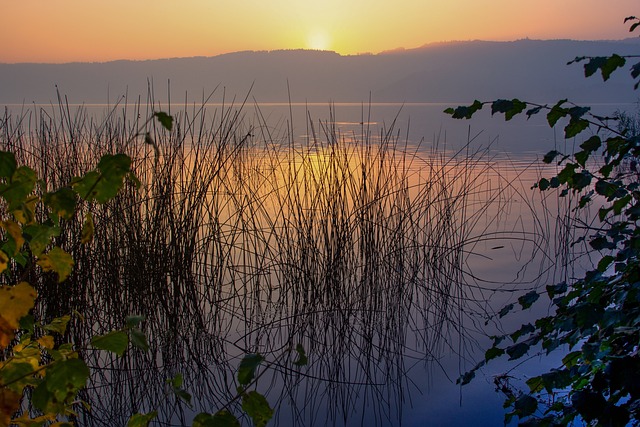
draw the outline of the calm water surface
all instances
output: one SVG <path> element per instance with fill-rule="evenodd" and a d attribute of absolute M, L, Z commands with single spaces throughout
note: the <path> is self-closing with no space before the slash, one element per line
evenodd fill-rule
<path fill-rule="evenodd" d="M 251 143 L 233 154 L 235 160 L 217 168 L 201 197 L 207 200 L 196 213 L 196 243 L 202 248 L 194 283 L 165 280 L 175 299 L 193 289 L 186 312 L 173 311 L 191 320 L 167 319 L 168 307 L 147 308 L 150 319 L 151 356 L 132 355 L 118 361 L 89 353 L 90 362 L 103 369 L 93 379 L 95 413 L 101 414 L 151 410 L 162 401 L 161 416 L 173 426 L 187 422 L 200 410 L 214 412 L 233 392 L 232 373 L 244 351 L 259 351 L 274 363 L 257 386 L 278 409 L 274 425 L 502 425 L 502 397 L 494 391 L 493 375 L 507 372 L 520 380 L 561 359 L 535 357 L 519 367 L 497 362 L 486 367 L 471 384 L 460 389 L 454 381 L 483 357 L 491 333 L 510 330 L 533 313 L 519 313 L 500 323 L 493 313 L 527 291 L 578 275 L 589 260 L 568 264 L 580 249 L 570 252 L 564 242 L 573 237 L 558 219 L 571 202 L 531 190 L 531 185 L 554 170 L 541 166 L 540 157 L 550 149 L 570 150 L 575 141 L 564 141 L 558 132 L 548 128 L 543 117 L 509 122 L 482 113 L 473 121 L 452 120 L 441 112 L 448 104 L 300 105 L 265 104 L 244 106 L 239 115 Z M 185 388 L 194 395 L 194 409 L 167 402 L 164 378 L 175 371 L 185 373 Z M 309 354 L 310 366 L 294 372 L 281 356 L 288 345 L 303 342 Z M 87 105 L 88 121 L 110 114 L 129 120 L 139 112 L 134 107 Z M 186 177 L 204 161 L 191 153 L 182 163 Z M 13 114 L 39 114 L 40 106 L 7 106 Z M 212 104 L 206 106 L 210 120 L 234 107 Z M 57 107 L 43 107 L 51 117 L 66 115 Z M 199 106 L 186 106 L 179 112 L 198 116 Z M 605 105 L 599 114 L 609 114 L 620 106 Z M 141 179 L 151 189 L 156 175 Z M 533 315 L 545 313 L 545 306 L 534 309 Z M 194 189 L 176 188 L 177 195 Z M 134 303 L 129 310 L 143 309 Z"/>

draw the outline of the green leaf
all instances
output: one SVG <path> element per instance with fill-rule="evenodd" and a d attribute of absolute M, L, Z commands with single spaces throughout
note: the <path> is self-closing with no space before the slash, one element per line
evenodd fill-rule
<path fill-rule="evenodd" d="M 568 287 L 566 282 L 562 282 L 554 285 L 548 285 L 546 288 L 549 298 L 552 299 L 557 295 L 565 293 L 567 291 Z"/>
<path fill-rule="evenodd" d="M 265 397 L 256 391 L 251 391 L 243 395 L 242 404 L 243 410 L 252 418 L 253 422 L 256 427 L 264 427 L 273 416 L 273 410 L 269 405 Z"/>
<path fill-rule="evenodd" d="M 561 153 L 555 150 L 552 150 L 545 154 L 543 161 L 544 163 L 548 164 L 552 163 L 557 156 L 561 154 Z"/>
<path fill-rule="evenodd" d="M 179 388 L 175 388 L 173 391 L 176 396 L 181 400 L 188 404 L 187 405 L 191 406 L 191 401 L 192 397 L 190 393 L 189 394 L 186 390 Z"/>
<path fill-rule="evenodd" d="M 554 127 L 559 119 L 565 117 L 568 113 L 568 109 L 562 107 L 562 105 L 568 101 L 566 99 L 558 101 L 547 114 L 547 120 L 550 127 Z"/>
<path fill-rule="evenodd" d="M 452 108 L 447 108 L 444 112 L 451 115 L 455 119 L 470 119 L 478 110 L 482 109 L 483 105 L 479 100 L 475 100 L 473 104 L 469 106 L 459 106 L 454 109 Z"/>
<path fill-rule="evenodd" d="M 51 244 L 51 239 L 60 235 L 60 229 L 57 227 L 53 227 L 46 225 L 34 224 L 24 227 L 23 230 L 28 243 L 29 247 L 34 255 L 39 257 L 45 250 L 47 246 Z"/>
<path fill-rule="evenodd" d="M 93 337 L 91 343 L 94 348 L 105 350 L 117 354 L 118 356 L 122 356 L 128 347 L 129 338 L 126 332 L 122 331 L 113 331 L 106 334 Z"/>
<path fill-rule="evenodd" d="M 636 78 L 640 76 L 640 62 L 634 64 L 631 69 L 631 76 L 634 78 Z"/>
<path fill-rule="evenodd" d="M 181 400 L 188 404 L 187 405 L 191 406 L 191 402 L 192 396 L 187 391 L 182 388 L 183 381 L 183 377 L 181 373 L 177 373 L 173 378 L 167 379 L 167 383 L 171 385 L 173 393 Z"/>
<path fill-rule="evenodd" d="M 597 269 L 601 272 L 605 272 L 607 269 L 615 259 L 613 256 L 607 255 L 601 259 L 598 263 Z"/>
<path fill-rule="evenodd" d="M 563 365 L 568 369 L 570 369 L 578 364 L 580 358 L 583 352 L 579 351 L 575 351 L 566 355 L 562 360 Z"/>
<path fill-rule="evenodd" d="M 554 390 L 563 389 L 567 388 L 571 385 L 573 376 L 571 375 L 570 371 L 563 369 L 553 369 L 549 372 L 545 373 L 541 375 L 542 382 L 545 388 L 548 393 L 553 393 Z"/>
<path fill-rule="evenodd" d="M 603 176 L 605 178 L 609 177 L 610 174 L 613 169 L 614 164 L 606 164 L 600 168 L 599 171 Z"/>
<path fill-rule="evenodd" d="M 518 298 L 518 301 L 522 307 L 522 309 L 526 309 L 530 308 L 533 303 L 539 299 L 539 294 L 535 291 L 531 291 L 526 294 Z"/>
<path fill-rule="evenodd" d="M 520 329 L 517 331 L 511 334 L 510 336 L 513 342 L 516 342 L 520 337 L 524 335 L 529 334 L 535 331 L 535 327 L 531 324 L 530 323 L 528 324 L 522 325 Z"/>
<path fill-rule="evenodd" d="M 577 191 L 580 191 L 589 186 L 591 182 L 592 177 L 589 172 L 585 171 L 581 171 L 572 175 L 570 180 L 571 184 L 571 188 Z"/>
<path fill-rule="evenodd" d="M 541 376 L 537 376 L 539 377 L 533 377 L 527 380 L 526 383 L 529 387 L 530 391 L 530 393 L 536 393 L 540 391 L 544 388 L 544 382 Z"/>
<path fill-rule="evenodd" d="M 143 315 L 131 315 L 126 317 L 125 321 L 127 329 L 128 328 L 134 328 L 139 326 L 141 322 L 145 321 L 147 318 Z"/>
<path fill-rule="evenodd" d="M 62 413 L 66 404 L 74 400 L 79 390 L 85 387 L 89 374 L 89 370 L 85 363 L 80 359 L 74 358 L 75 359 L 60 360 L 50 366 L 46 371 L 46 375 L 44 379 L 35 389 L 32 396 L 32 401 L 35 407 L 45 412 L 57 412 Z"/>
<path fill-rule="evenodd" d="M 493 102 L 491 106 L 492 114 L 493 115 L 496 113 L 505 113 L 505 120 L 508 121 L 512 119 L 516 115 L 521 113 L 526 107 L 526 103 L 525 103 L 517 99 L 510 100 L 500 99 Z"/>
<path fill-rule="evenodd" d="M 629 147 L 629 141 L 625 138 L 615 136 L 617 137 L 611 137 L 606 140 L 606 150 L 608 154 L 612 155 L 616 155 L 620 153 L 625 151 L 625 149 Z"/>
<path fill-rule="evenodd" d="M 591 196 L 591 194 L 589 194 L 581 196 L 578 206 L 579 208 L 583 208 L 592 201 Z"/>
<path fill-rule="evenodd" d="M 541 110 L 542 110 L 543 106 L 539 106 L 537 107 L 532 108 L 528 110 L 527 110 L 526 114 L 527 116 L 527 120 L 531 118 L 531 116 L 538 114 Z"/>
<path fill-rule="evenodd" d="M 539 182 L 537 184 L 538 188 L 542 191 L 544 191 L 548 189 L 550 185 L 550 181 L 545 178 L 541 178 Z"/>
<path fill-rule="evenodd" d="M 588 244 L 594 249 L 599 251 L 605 249 L 615 249 L 616 245 L 614 243 L 610 242 L 609 242 L 607 238 L 603 236 L 602 236 L 591 239 Z"/>
<path fill-rule="evenodd" d="M 565 138 L 568 139 L 573 137 L 577 135 L 587 128 L 588 128 L 589 124 L 588 120 L 582 119 L 576 119 L 572 117 L 568 125 L 564 128 L 565 134 Z"/>
<path fill-rule="evenodd" d="M 14 153 L 4 151 L 0 151 L 0 178 L 10 178 L 15 172 L 17 168 L 17 164 Z"/>
<path fill-rule="evenodd" d="M 593 57 L 588 59 L 590 60 L 584 65 L 584 69 L 585 77 L 589 77 L 596 73 L 600 69 L 605 65 L 607 58 L 605 57 Z"/>
<path fill-rule="evenodd" d="M 19 323 L 19 329 L 25 330 L 29 334 L 33 334 L 34 330 L 35 321 L 33 316 L 32 314 L 28 314 L 20 318 Z"/>
<path fill-rule="evenodd" d="M 40 256 L 37 263 L 44 271 L 57 273 L 58 277 L 58 282 L 60 283 L 67 279 L 71 273 L 74 265 L 73 257 L 67 252 L 56 246 L 53 248 L 46 254 Z"/>
<path fill-rule="evenodd" d="M 571 118 L 576 120 L 581 118 L 590 111 L 591 107 L 576 106 L 569 108 L 568 112 Z"/>
<path fill-rule="evenodd" d="M 302 345 L 301 344 L 297 344 L 295 349 L 297 353 L 298 357 L 297 359 L 294 363 L 294 365 L 299 366 L 303 366 L 307 365 L 308 361 L 308 359 L 305 353 L 305 351 Z"/>
<path fill-rule="evenodd" d="M 626 63 L 626 59 L 620 55 L 614 54 L 607 58 L 605 62 L 600 68 L 602 75 L 604 81 L 608 80 L 613 72 L 617 69 L 623 67 Z"/>
<path fill-rule="evenodd" d="M 576 161 L 580 166 L 585 167 L 586 163 L 586 162 L 590 156 L 589 152 L 585 151 L 579 151 L 574 154 Z"/>
<path fill-rule="evenodd" d="M 489 361 L 502 355 L 505 354 L 505 350 L 494 346 L 487 350 L 485 354 L 485 361 Z"/>
<path fill-rule="evenodd" d="M 173 117 L 164 112 L 158 112 L 154 113 L 154 115 L 158 120 L 164 128 L 170 131 L 172 130 L 173 122 Z"/>
<path fill-rule="evenodd" d="M 87 173 L 81 178 L 76 178 L 73 183 L 73 188 L 80 196 L 89 201 L 95 200 L 99 203 L 105 203 L 114 198 L 123 186 L 123 179 L 130 173 L 131 161 L 130 157 L 124 154 L 116 154 L 114 155 L 104 155 L 99 162 L 98 167 L 99 171 L 91 171 Z"/>
<path fill-rule="evenodd" d="M 152 412 L 145 414 L 138 413 L 133 415 L 129 420 L 126 427 L 148 427 L 150 423 L 153 419 L 157 417 L 157 411 L 152 411 Z"/>
<path fill-rule="evenodd" d="M 530 345 L 523 342 L 524 343 L 519 343 L 509 347 L 506 350 L 506 352 L 509 356 L 509 360 L 515 360 L 521 357 L 527 353 L 530 347 Z"/>
<path fill-rule="evenodd" d="M 610 211 L 612 210 L 612 207 L 608 207 L 610 208 L 603 208 L 599 209 L 598 214 L 600 221 L 603 222 L 607 216 Z"/>
<path fill-rule="evenodd" d="M 567 163 L 563 169 L 558 173 L 557 178 L 559 179 L 560 183 L 567 183 L 575 173 L 575 171 L 579 165 L 571 163 Z"/>
<path fill-rule="evenodd" d="M 2 367 L 2 384 L 9 384 L 6 386 L 2 385 L 16 392 L 22 392 L 23 387 L 34 384 L 32 379 L 34 372 L 34 366 L 30 363 L 24 362 L 16 362 L 8 363 Z M 0 403 L 0 408 L 2 407 Z"/>
<path fill-rule="evenodd" d="M 27 201 L 27 197 L 34 191 L 37 178 L 35 171 L 25 166 L 21 166 L 15 170 L 8 185 L 3 185 L 1 194 L 8 203 L 8 210 L 11 211 L 18 209 L 21 205 Z"/>
<path fill-rule="evenodd" d="M 137 348 L 145 352 L 148 351 L 149 347 L 146 336 L 143 332 L 136 328 L 133 328 L 129 331 L 131 343 Z"/>
<path fill-rule="evenodd" d="M 614 197 L 618 191 L 619 187 L 618 186 L 603 179 L 601 179 L 596 182 L 595 187 L 596 192 L 601 195 L 606 196 L 610 200 Z"/>
<path fill-rule="evenodd" d="M 244 386 L 248 385 L 253 380 L 256 371 L 258 367 L 264 359 L 264 357 L 257 353 L 255 354 L 251 354 L 245 355 L 241 361 L 238 371 L 237 377 L 240 384 Z"/>
<path fill-rule="evenodd" d="M 167 379 L 167 383 L 171 385 L 174 388 L 181 388 L 183 384 L 183 377 L 181 373 L 176 373 L 173 378 Z"/>
<path fill-rule="evenodd" d="M 504 317 L 506 315 L 511 311 L 514 309 L 514 304 L 508 304 L 508 305 L 502 308 L 498 313 L 500 318 Z"/>
<path fill-rule="evenodd" d="M 623 209 L 630 203 L 632 199 L 631 195 L 627 194 L 627 195 L 615 201 L 612 205 L 613 211 L 615 215 L 619 215 L 621 214 Z"/>
<path fill-rule="evenodd" d="M 602 143 L 601 139 L 598 135 L 594 135 L 582 143 L 580 146 L 582 149 L 588 152 L 592 152 L 597 150 L 601 147 Z"/>
<path fill-rule="evenodd" d="M 532 414 L 537 410 L 538 404 L 537 400 L 533 397 L 524 393 L 523 395 L 516 400 L 514 404 L 514 408 L 518 414 L 520 418 L 528 416 Z"/>
<path fill-rule="evenodd" d="M 43 330 L 44 329 L 51 332 L 55 332 L 61 335 L 65 334 L 68 324 L 71 318 L 68 314 L 64 316 L 53 319 L 49 324 L 43 326 Z"/>
<path fill-rule="evenodd" d="M 221 410 L 213 415 L 206 413 L 201 413 L 196 416 L 193 421 L 192 427 L 240 427 L 240 424 L 238 420 L 233 414 L 226 410 Z"/>
<path fill-rule="evenodd" d="M 72 182 L 72 187 L 77 193 L 81 197 L 86 200 L 90 201 L 94 199 L 95 192 L 94 190 L 98 183 L 101 178 L 99 171 L 91 170 L 93 171 L 88 171 L 85 175 L 80 178 L 75 178 Z"/>
<path fill-rule="evenodd" d="M 46 205 L 51 208 L 52 212 L 60 218 L 69 219 L 72 217 L 76 207 L 76 193 L 69 187 L 64 187 L 52 193 L 47 193 L 43 196 L 43 200 Z"/>
<path fill-rule="evenodd" d="M 475 377 L 475 370 L 470 370 L 472 371 L 467 372 L 457 379 L 456 383 L 462 385 L 466 385 L 470 383 Z"/>

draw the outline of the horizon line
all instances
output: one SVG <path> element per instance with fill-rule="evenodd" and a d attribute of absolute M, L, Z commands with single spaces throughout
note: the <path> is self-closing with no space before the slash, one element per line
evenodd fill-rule
<path fill-rule="evenodd" d="M 375 52 L 361 52 L 350 54 L 344 54 L 331 49 L 289 48 L 246 50 L 230 51 L 212 55 L 201 55 L 147 58 L 139 59 L 125 58 L 101 60 L 74 60 L 63 62 L 49 62 L 29 61 L 7 62 L 0 61 L 0 65 L 61 65 L 84 64 L 105 64 L 117 62 L 145 62 L 175 60 L 186 59 L 210 59 L 230 55 L 248 53 L 268 53 L 291 52 L 309 52 L 336 55 L 342 57 L 375 56 L 402 53 L 407 53 L 436 46 L 469 43 L 513 43 L 525 41 L 542 42 L 564 41 L 583 42 L 616 42 L 635 41 L 640 44 L 640 37 L 630 37 L 618 39 L 581 39 L 561 38 L 537 39 L 526 37 L 517 39 L 507 40 L 471 39 L 467 40 L 454 40 L 431 42 L 415 47 L 406 48 L 402 47 Z"/>

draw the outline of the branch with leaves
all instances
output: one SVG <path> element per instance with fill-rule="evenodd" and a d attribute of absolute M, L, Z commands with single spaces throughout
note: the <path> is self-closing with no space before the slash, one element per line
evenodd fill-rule
<path fill-rule="evenodd" d="M 505 407 L 512 410 L 505 415 L 505 424 L 518 416 L 521 425 L 566 426 L 578 418 L 591 425 L 608 426 L 640 425 L 640 276 L 640 184 L 637 173 L 629 173 L 625 164 L 635 165 L 640 156 L 640 136 L 627 129 L 616 129 L 609 125 L 615 118 L 595 116 L 589 108 L 574 105 L 563 99 L 551 107 L 517 100 L 500 100 L 486 102 L 476 101 L 470 105 L 444 110 L 453 117 L 469 119 L 486 105 L 491 105 L 492 114 L 502 113 L 507 121 L 523 112 L 529 117 L 545 111 L 548 124 L 552 128 L 565 119 L 564 138 L 579 137 L 591 129 L 590 136 L 584 139 L 578 151 L 572 154 L 563 154 L 555 150 L 546 154 L 543 160 L 547 164 L 556 163 L 561 169 L 554 177 L 541 179 L 533 186 L 542 191 L 561 188 L 560 197 L 575 193 L 580 196 L 578 210 L 597 202 L 601 203 L 597 216 L 602 226 L 589 238 L 590 247 L 601 254 L 597 267 L 573 283 L 560 283 L 546 286 L 545 292 L 532 291 L 518 298 L 518 305 L 523 311 L 529 308 L 542 296 L 547 296 L 554 309 L 553 314 L 523 325 L 512 333 L 492 337 L 493 345 L 486 351 L 484 359 L 457 381 L 462 384 L 470 383 L 479 369 L 492 360 L 506 355 L 510 361 L 520 359 L 536 348 L 547 354 L 559 348 L 569 348 L 560 366 L 526 381 L 529 391 L 513 390 L 503 378 L 496 378 L 497 387 L 507 396 Z M 578 57 L 569 63 L 588 61 L 584 65 L 586 77 L 592 76 L 599 70 L 605 81 L 630 58 L 640 57 L 612 55 L 608 57 Z M 500 318 L 516 309 L 516 304 L 509 304 L 497 313 Z M 640 62 L 631 66 L 630 75 L 635 79 L 640 76 Z M 640 25 L 638 18 L 628 17 L 625 22 L 633 21 L 632 32 Z M 591 162 L 597 156 L 599 162 Z"/>

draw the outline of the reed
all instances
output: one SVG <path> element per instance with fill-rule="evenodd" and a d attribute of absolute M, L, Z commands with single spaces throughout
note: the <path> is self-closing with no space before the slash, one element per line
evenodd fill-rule
<path fill-rule="evenodd" d="M 401 420 L 403 404 L 417 388 L 406 375 L 412 365 L 434 362 L 442 352 L 457 352 L 463 358 L 468 311 L 487 302 L 470 285 L 465 263 L 474 246 L 492 238 L 487 228 L 505 214 L 515 186 L 497 181 L 486 151 L 422 155 L 392 126 L 374 134 L 364 118 L 360 131 L 344 135 L 332 115 L 327 121 L 307 120 L 307 136 L 298 138 L 290 124 L 273 128 L 258 110 L 250 118 L 244 105 L 224 105 L 212 111 L 202 106 L 186 106 L 175 114 L 175 129 L 171 132 L 148 125 L 158 150 L 133 137 L 156 103 L 151 97 L 146 104 L 139 101 L 114 107 L 101 121 L 82 108 L 72 111 L 65 102 L 46 110 L 35 108 L 13 115 L 6 111 L 0 123 L 0 146 L 37 171 L 48 187 L 54 188 L 87 170 L 105 153 L 123 152 L 132 157 L 140 188 L 131 183 L 111 204 L 90 207 L 96 222 L 95 242 L 85 247 L 67 239 L 81 228 L 81 217 L 68 223 L 59 240 L 77 261 L 72 277 L 60 285 L 45 275 L 33 279 L 41 296 L 37 317 L 47 319 L 78 310 L 86 320 L 74 322 L 73 340 L 87 343 L 87 337 L 119 327 L 127 314 L 143 314 L 151 348 L 148 354 L 132 353 L 117 359 L 87 348 L 82 355 L 94 369 L 91 386 L 85 396 L 93 410 L 81 414 L 86 425 L 123 424 L 131 413 L 156 409 L 166 425 L 187 423 L 192 412 L 166 395 L 165 379 L 182 372 L 197 410 L 211 411 L 227 402 L 234 393 L 233 374 L 239 355 L 249 351 L 273 356 L 300 342 L 311 356 L 311 366 L 297 373 L 276 362 L 262 381 L 271 391 L 266 396 L 279 402 L 277 418 L 298 425 L 346 422 L 355 418 L 381 425 Z M 515 234 L 515 238 L 541 248 L 547 243 L 542 228 Z"/>

